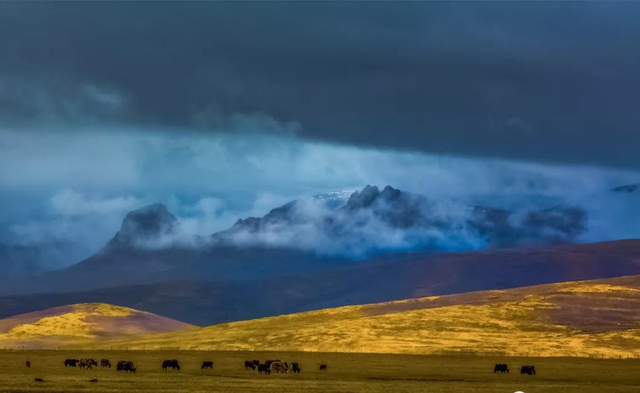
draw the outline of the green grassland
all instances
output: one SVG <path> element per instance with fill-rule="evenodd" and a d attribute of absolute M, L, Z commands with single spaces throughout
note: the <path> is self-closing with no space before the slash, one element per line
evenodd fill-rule
<path fill-rule="evenodd" d="M 472 356 L 446 356 L 328 353 L 276 352 L 148 351 L 51 351 L 0 351 L 0 392 L 243 392 L 281 392 L 328 393 L 335 392 L 444 393 L 487 393 L 523 391 L 527 393 L 561 393 L 640 392 L 640 360 L 632 359 L 623 360 L 572 358 L 515 358 Z M 115 368 L 86 370 L 63 367 L 64 358 L 108 358 L 114 366 L 118 360 L 133 360 L 139 370 L 136 374 L 116 373 Z M 301 374 L 259 375 L 256 371 L 244 371 L 244 359 L 275 359 L 300 362 Z M 162 360 L 177 358 L 182 366 L 181 371 L 161 371 Z M 536 376 L 519 376 L 519 365 L 534 364 L 538 372 Z M 493 374 L 493 365 L 500 362 L 508 363 L 512 371 L 509 375 Z M 215 361 L 214 370 L 199 370 L 203 360 Z M 328 372 L 318 371 L 319 364 L 328 364 Z M 32 368 L 25 368 L 25 360 L 31 360 Z M 41 378 L 46 382 L 35 382 L 35 378 Z M 99 379 L 96 383 L 88 382 L 93 378 Z"/>

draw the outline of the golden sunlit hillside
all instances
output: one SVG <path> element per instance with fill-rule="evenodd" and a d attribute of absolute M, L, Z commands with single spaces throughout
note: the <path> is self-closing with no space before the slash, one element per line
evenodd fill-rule
<path fill-rule="evenodd" d="M 487 291 L 438 297 L 431 297 L 359 306 L 350 306 L 213 326 L 205 328 L 108 343 L 112 348 L 147 349 L 254 350 L 400 353 L 447 353 L 451 352 L 530 356 L 640 356 L 640 275 L 613 279 L 555 284 L 500 291 Z"/>
<path fill-rule="evenodd" d="M 60 346 L 79 345 L 85 343 L 93 343 L 109 339 L 128 337 L 134 337 L 144 334 L 168 332 L 190 328 L 190 325 L 171 319 L 129 308 L 100 303 L 88 303 L 63 306 L 16 316 L 0 320 L 0 347 L 7 348 L 55 348 Z"/>

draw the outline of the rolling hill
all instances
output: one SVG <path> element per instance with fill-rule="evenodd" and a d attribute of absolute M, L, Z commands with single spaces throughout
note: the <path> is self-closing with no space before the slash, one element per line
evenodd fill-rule
<path fill-rule="evenodd" d="M 295 274 L 295 270 L 286 276 L 257 279 L 218 281 L 177 280 L 147 285 L 133 285 L 88 291 L 0 297 L 0 317 L 4 317 L 68 304 L 96 302 L 114 304 L 154 313 L 201 326 L 349 305 L 372 303 L 426 296 L 445 295 L 474 291 L 504 289 L 550 283 L 615 277 L 640 274 L 640 240 L 626 240 L 622 241 L 577 245 L 491 250 L 430 255 L 417 254 L 380 261 L 348 266 L 326 266 L 324 270 L 309 274 Z M 69 288 L 77 287 L 72 283 Z"/>
<path fill-rule="evenodd" d="M 124 307 L 100 303 L 87 303 L 63 306 L 24 314 L 0 320 L 0 347 L 7 348 L 56 348 L 61 346 L 76 345 L 83 343 L 95 343 L 103 340 L 128 337 L 135 337 L 145 334 L 168 332 L 179 330 L 190 329 L 191 325 L 168 318 Z"/>
<path fill-rule="evenodd" d="M 154 335 L 132 340 L 109 342 L 103 345 L 115 348 L 164 348 L 210 350 L 250 350 L 403 353 L 444 353 L 455 352 L 527 356 L 640 356 L 640 275 L 613 279 L 562 283 L 505 290 L 476 292 L 447 296 L 436 296 L 376 304 L 342 307 L 226 324 L 182 332 Z"/>

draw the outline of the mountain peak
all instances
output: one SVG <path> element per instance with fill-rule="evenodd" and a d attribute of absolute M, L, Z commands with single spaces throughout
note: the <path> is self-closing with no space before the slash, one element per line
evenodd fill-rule
<path fill-rule="evenodd" d="M 352 194 L 349 199 L 347 203 L 346 207 L 352 209 L 356 209 L 370 206 L 375 200 L 379 194 L 379 190 L 377 186 L 372 186 L 368 185 L 361 191 L 357 191 Z"/>
<path fill-rule="evenodd" d="M 128 213 L 123 220 L 120 230 L 116 235 L 115 240 L 128 244 L 132 244 L 138 241 L 146 241 L 156 239 L 164 235 L 170 235 L 176 232 L 178 224 L 177 218 L 162 204 L 157 203 L 134 210 Z"/>
<path fill-rule="evenodd" d="M 377 200 L 391 201 L 397 199 L 402 195 L 403 192 L 388 185 L 380 192 L 377 186 L 368 185 L 361 191 L 357 191 L 352 194 L 347 203 L 346 207 L 350 209 L 357 209 L 371 206 Z"/>
<path fill-rule="evenodd" d="M 379 197 L 385 200 L 389 200 L 396 199 L 402 194 L 402 193 L 403 192 L 388 185 L 387 185 L 379 195 Z"/>

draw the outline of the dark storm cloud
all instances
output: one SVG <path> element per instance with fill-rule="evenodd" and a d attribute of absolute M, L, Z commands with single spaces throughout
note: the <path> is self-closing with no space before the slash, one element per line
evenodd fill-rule
<path fill-rule="evenodd" d="M 1 2 L 0 7 L 0 118 L 4 124 L 20 124 L 31 121 L 87 121 L 139 123 L 149 125 L 213 128 L 233 114 L 264 114 L 282 122 L 299 122 L 298 136 L 314 139 L 451 154 L 584 163 L 640 168 L 640 115 L 640 4 L 629 2 L 401 2 L 235 2 Z"/>

